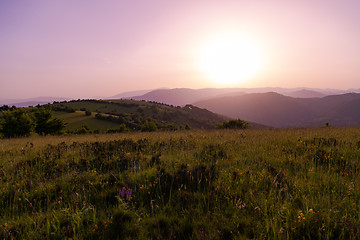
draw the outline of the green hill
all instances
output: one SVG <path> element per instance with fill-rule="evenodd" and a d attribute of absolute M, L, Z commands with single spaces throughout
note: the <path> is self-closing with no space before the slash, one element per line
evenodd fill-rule
<path fill-rule="evenodd" d="M 131 100 L 77 100 L 75 101 L 53 102 L 52 107 L 55 112 L 54 116 L 63 119 L 68 123 L 67 130 L 73 131 L 80 128 L 85 125 L 92 130 L 107 131 L 149 131 L 157 129 L 160 130 L 173 130 L 189 128 L 200 128 L 209 129 L 213 128 L 219 123 L 229 119 L 211 112 L 191 105 L 187 105 L 183 107 L 176 107 L 169 105 L 159 103 Z"/>

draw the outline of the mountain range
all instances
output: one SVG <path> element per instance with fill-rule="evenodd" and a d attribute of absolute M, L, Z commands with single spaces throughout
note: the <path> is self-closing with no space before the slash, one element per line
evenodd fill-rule
<path fill-rule="evenodd" d="M 231 118 L 240 118 L 246 121 L 251 121 L 262 124 L 275 127 L 309 127 L 324 126 L 328 124 L 335 126 L 360 126 L 360 93 L 350 93 L 326 96 L 321 98 L 295 98 L 283 95 L 273 92 L 268 93 L 258 93 L 235 96 L 230 96 L 220 97 L 199 101 L 192 104 L 198 107 L 205 108 L 213 112 L 227 116 Z"/>
<path fill-rule="evenodd" d="M 104 99 L 130 99 L 161 103 L 182 107 L 188 104 L 205 109 L 229 118 L 238 118 L 247 121 L 273 127 L 308 127 L 323 126 L 327 124 L 335 126 L 360 126 L 360 89 L 339 90 L 335 89 L 290 88 L 210 88 L 200 89 L 177 88 L 171 89 L 143 90 L 123 93 Z M 31 105 L 44 104 L 54 101 L 67 100 L 63 98 L 41 97 L 40 98 L 24 99 L 0 100 L 0 105 L 6 104 L 11 106 L 24 107 Z"/>
<path fill-rule="evenodd" d="M 183 106 L 187 104 L 191 104 L 198 101 L 210 99 L 218 97 L 232 96 L 236 96 L 254 93 L 258 93 L 275 92 L 286 96 L 298 98 L 315 98 L 324 97 L 329 95 L 333 95 L 342 94 L 353 92 L 360 92 L 360 89 L 345 90 L 331 89 L 321 89 L 299 88 L 269 88 L 215 88 L 193 89 L 185 88 L 165 89 L 161 89 L 153 90 L 141 95 L 121 97 L 120 98 L 151 101 L 169 104 L 177 106 Z M 118 97 L 122 95 L 119 93 Z"/>
<path fill-rule="evenodd" d="M 360 89 L 340 90 L 335 89 L 285 88 L 232 88 L 218 89 L 214 88 L 198 89 L 176 88 L 178 89 L 162 89 L 151 91 L 142 95 L 131 97 L 131 99 L 151 101 L 181 106 L 189 103 L 194 105 L 231 118 L 237 118 L 273 127 L 310 127 L 323 126 L 327 124 L 335 126 L 356 126 L 360 125 Z"/>
<path fill-rule="evenodd" d="M 349 89 L 347 90 L 331 89 L 301 88 L 291 88 L 267 87 L 265 88 L 206 88 L 200 89 L 180 88 L 170 89 L 166 88 L 151 90 L 140 90 L 124 92 L 108 97 L 95 97 L 90 99 L 129 99 L 150 101 L 168 104 L 178 106 L 185 106 L 186 104 L 190 104 L 197 101 L 209 99 L 216 97 L 227 96 L 237 96 L 242 94 L 274 92 L 287 96 L 301 98 L 323 97 L 329 95 L 334 95 L 355 92 L 360 94 L 360 89 Z M 48 97 L 40 97 L 16 99 L 0 99 L 0 106 L 5 105 L 20 107 L 24 107 L 47 104 L 56 101 L 67 101 L 72 100 L 71 98 L 63 97 L 54 97 L 50 96 Z M 72 98 L 77 99 L 79 98 Z"/>

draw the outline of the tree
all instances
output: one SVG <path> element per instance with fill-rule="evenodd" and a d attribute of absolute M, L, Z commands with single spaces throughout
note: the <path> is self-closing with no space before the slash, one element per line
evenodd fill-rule
<path fill-rule="evenodd" d="M 216 126 L 216 128 L 223 129 L 247 129 L 249 127 L 247 122 L 244 121 L 240 119 L 235 119 L 237 120 L 230 120 L 227 122 L 223 122 L 223 123 Z"/>
<path fill-rule="evenodd" d="M 30 135 L 30 134 L 34 127 L 34 121 L 26 110 L 19 108 L 15 109 L 11 110 L 13 111 L 4 111 L 2 112 L 3 116 L 3 121 L 1 129 L 0 129 L 2 134 L 7 138 L 14 137 L 26 136 Z"/>
<path fill-rule="evenodd" d="M 65 124 L 63 120 L 56 118 L 51 119 L 52 116 L 52 112 L 50 108 L 43 107 L 39 107 L 34 110 L 34 116 L 36 125 L 35 130 L 39 135 L 56 134 L 60 133 L 65 127 L 66 124 Z"/>
<path fill-rule="evenodd" d="M 58 118 L 55 118 L 47 122 L 47 126 L 48 126 L 46 135 L 47 134 L 49 134 L 53 135 L 61 133 L 61 131 L 65 128 L 66 124 L 63 120 Z"/>
<path fill-rule="evenodd" d="M 0 107 L 0 111 L 6 111 L 10 110 L 10 107 L 7 105 L 2 105 L 4 106 Z"/>
<path fill-rule="evenodd" d="M 157 131 L 157 127 L 155 123 L 151 121 L 146 120 L 141 127 L 141 131 L 144 132 L 150 132 Z"/>

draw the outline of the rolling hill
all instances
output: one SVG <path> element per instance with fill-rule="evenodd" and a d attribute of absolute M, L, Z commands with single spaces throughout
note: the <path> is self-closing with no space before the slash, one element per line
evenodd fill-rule
<path fill-rule="evenodd" d="M 205 108 L 216 113 L 224 115 L 233 118 L 240 118 L 246 121 L 251 121 L 270 126 L 277 127 L 304 127 L 323 126 L 327 123 L 336 126 L 353 126 L 360 125 L 360 94 L 354 93 L 350 93 L 339 95 L 335 95 L 318 98 L 294 98 L 271 92 L 268 93 L 246 94 L 247 95 L 222 97 L 199 101 L 192 104 L 198 107 Z"/>
<path fill-rule="evenodd" d="M 228 120 L 228 118 L 191 105 L 187 105 L 183 107 L 176 107 L 163 104 L 132 100 L 77 100 L 66 102 L 55 102 L 52 106 L 56 112 L 55 116 L 63 119 L 70 124 L 67 125 L 68 130 L 73 130 L 82 125 L 86 125 L 91 128 L 103 131 L 111 129 L 115 130 L 126 127 L 128 130 L 135 131 L 143 130 L 142 129 L 146 123 L 154 123 L 157 129 L 169 129 L 167 130 L 183 129 L 187 126 L 191 128 L 200 128 L 209 129 L 214 128 L 218 124 Z"/>

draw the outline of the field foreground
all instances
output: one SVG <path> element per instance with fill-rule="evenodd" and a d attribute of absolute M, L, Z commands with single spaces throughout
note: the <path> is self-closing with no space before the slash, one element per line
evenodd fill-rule
<path fill-rule="evenodd" d="M 320 128 L 316 129 L 188 131 L 178 132 L 144 133 L 46 137 L 0 140 L 0 239 L 221 239 L 360 239 L 360 172 L 360 128 Z"/>

